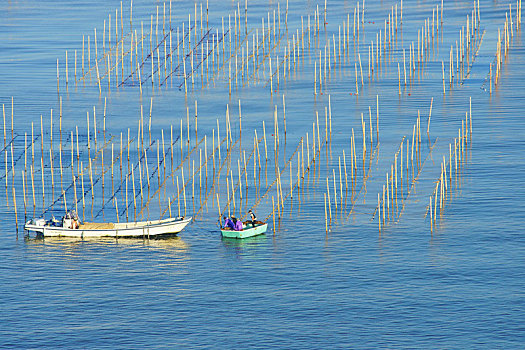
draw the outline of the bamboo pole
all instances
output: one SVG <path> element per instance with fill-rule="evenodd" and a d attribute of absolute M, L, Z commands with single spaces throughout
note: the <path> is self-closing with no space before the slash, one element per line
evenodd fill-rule
<path fill-rule="evenodd" d="M 132 186 L 133 194 L 134 213 L 134 218 L 135 222 L 137 220 L 136 215 L 137 215 L 136 208 L 137 210 L 136 194 L 135 181 L 134 170 L 134 166 L 132 162 L 131 167 Z"/>
<path fill-rule="evenodd" d="M 433 96 L 431 99 L 431 103 L 430 107 L 428 120 L 427 127 L 427 135 L 429 135 L 429 131 L 431 116 L 432 112 L 433 100 Z"/>
<path fill-rule="evenodd" d="M 183 167 L 181 168 L 182 180 L 183 197 L 184 201 L 184 217 L 186 217 L 187 210 L 185 209 L 187 208 L 186 201 L 186 194 L 185 187 L 184 174 Z"/>
<path fill-rule="evenodd" d="M 325 216 L 325 229 L 326 233 L 328 233 L 328 229 L 327 212 L 327 200 L 326 193 L 324 193 L 324 200 Z M 273 202 L 273 197 L 272 200 Z"/>
<path fill-rule="evenodd" d="M 361 113 L 362 130 L 363 138 L 363 160 L 365 159 L 366 151 L 366 130 L 363 113 Z"/>
<path fill-rule="evenodd" d="M 442 59 L 442 82 L 443 90 L 443 94 L 445 94 L 445 73 L 444 66 L 444 62 Z"/>
<path fill-rule="evenodd" d="M 265 123 L 263 119 L 263 134 L 264 138 L 265 154 L 265 161 L 269 160 L 268 159 L 267 152 L 267 143 L 265 129 Z M 256 134 L 256 131 L 255 132 Z M 258 139 L 257 140 L 258 142 Z"/>
<path fill-rule="evenodd" d="M 178 216 L 180 219 L 181 215 L 180 200 L 180 196 L 179 179 L 177 175 L 177 181 L 176 179 L 177 185 L 177 196 L 178 212 Z M 219 215 L 221 214 L 219 211 Z M 220 211 L 220 206 L 219 209 Z M 218 197 L 218 194 L 217 195 Z"/>
<path fill-rule="evenodd" d="M 43 121 L 42 114 L 40 119 L 41 123 L 41 172 L 42 194 L 42 203 L 43 203 L 42 207 L 44 210 L 45 206 L 45 195 L 44 174 L 44 150 L 43 142 L 44 144 L 43 131 Z M 7 171 L 6 173 L 6 191 L 7 189 Z M 7 168 L 7 157 L 6 159 L 6 170 Z"/>
<path fill-rule="evenodd" d="M 59 59 L 57 58 L 56 70 L 57 86 L 57 94 L 60 95 L 59 82 Z"/>
<path fill-rule="evenodd" d="M 82 221 L 86 220 L 85 219 L 85 192 L 84 187 L 83 168 L 82 161 L 80 161 L 80 166 L 78 169 L 79 174 L 81 178 L 82 199 L 83 209 L 83 217 Z M 82 171 L 79 170 L 82 169 Z"/>
<path fill-rule="evenodd" d="M 389 179 L 389 175 L 387 172 L 386 177 L 386 190 L 387 202 L 388 218 L 390 218 L 390 192 Z"/>
<path fill-rule="evenodd" d="M 18 234 L 18 217 L 17 210 L 16 197 L 16 193 L 14 185 L 14 183 L 12 189 L 13 203 L 15 215 L 15 221 L 16 231 Z"/>
<path fill-rule="evenodd" d="M 430 196 L 429 201 L 429 205 L 430 219 L 430 223 L 431 235 L 433 232 L 433 228 L 434 230 L 433 223 L 433 215 L 432 200 L 432 196 Z"/>
<path fill-rule="evenodd" d="M 284 127 L 285 143 L 286 141 L 286 135 L 287 131 L 286 126 L 286 107 L 285 100 L 285 96 L 283 93 L 283 117 Z M 276 106 L 275 108 L 277 108 Z"/>
<path fill-rule="evenodd" d="M 329 186 L 329 181 L 327 176 L 326 180 L 327 194 L 326 192 L 328 205 L 329 211 L 330 224 L 331 222 L 332 224 L 332 219 L 331 204 L 331 200 Z"/>
<path fill-rule="evenodd" d="M 272 211 L 273 223 L 273 227 L 274 237 L 275 235 L 275 230 L 276 232 L 275 223 L 275 207 L 274 196 L 272 196 Z"/>

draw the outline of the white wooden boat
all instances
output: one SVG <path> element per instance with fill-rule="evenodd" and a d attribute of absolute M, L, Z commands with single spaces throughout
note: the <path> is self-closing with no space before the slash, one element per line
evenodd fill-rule
<path fill-rule="evenodd" d="M 180 217 L 178 218 L 169 218 L 160 220 L 120 223 L 86 223 L 82 224 L 76 229 L 57 226 L 47 223 L 43 219 L 37 220 L 31 220 L 26 223 L 24 227 L 26 231 L 33 231 L 46 237 L 140 237 L 147 237 L 178 233 L 184 229 L 187 224 L 191 221 L 191 217 L 188 218 Z"/>

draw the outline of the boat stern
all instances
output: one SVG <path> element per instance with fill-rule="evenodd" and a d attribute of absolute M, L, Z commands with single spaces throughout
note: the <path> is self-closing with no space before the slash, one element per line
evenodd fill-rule
<path fill-rule="evenodd" d="M 27 231 L 31 231 L 39 233 L 43 233 L 46 222 L 45 219 L 41 218 L 33 218 L 25 223 L 24 228 Z"/>

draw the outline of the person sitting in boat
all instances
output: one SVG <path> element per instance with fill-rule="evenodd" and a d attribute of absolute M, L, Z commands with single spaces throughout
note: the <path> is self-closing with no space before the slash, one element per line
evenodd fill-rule
<path fill-rule="evenodd" d="M 226 216 L 223 216 L 224 222 L 224 224 L 223 228 L 228 228 L 233 230 L 234 228 L 234 224 L 230 218 Z"/>
<path fill-rule="evenodd" d="M 79 225 L 78 218 L 78 216 L 74 210 L 70 211 L 68 211 L 62 220 L 62 225 L 64 228 L 73 229 L 78 229 Z"/>
<path fill-rule="evenodd" d="M 61 227 L 59 226 L 63 225 L 63 222 L 60 221 L 55 218 L 53 214 L 50 220 L 46 221 L 45 226 Z"/>
<path fill-rule="evenodd" d="M 256 217 L 255 213 L 251 210 L 249 210 L 248 213 L 250 215 L 252 227 L 255 227 L 256 225 Z"/>
<path fill-rule="evenodd" d="M 80 225 L 80 221 L 77 212 L 74 210 L 71 211 L 72 224 L 72 228 L 74 229 L 78 229 Z"/>
<path fill-rule="evenodd" d="M 231 216 L 234 226 L 234 230 L 239 231 L 243 230 L 242 220 L 237 220 L 237 218 L 233 215 Z"/>

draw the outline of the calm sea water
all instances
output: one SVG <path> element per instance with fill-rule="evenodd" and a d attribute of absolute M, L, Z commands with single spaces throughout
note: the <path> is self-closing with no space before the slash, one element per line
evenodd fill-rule
<path fill-rule="evenodd" d="M 222 240 L 215 226 L 217 207 L 211 207 L 177 237 L 160 240 L 81 240 L 24 238 L 23 232 L 15 232 L 13 204 L 0 204 L 0 349 L 58 348 L 63 349 L 170 348 L 287 348 L 310 349 L 355 348 L 523 348 L 525 337 L 524 321 L 525 253 L 521 224 L 525 216 L 524 196 L 525 150 L 524 94 L 525 52 L 521 34 L 515 34 L 498 88 L 492 95 L 481 89 L 495 54 L 498 26 L 502 29 L 508 4 L 481 1 L 481 26 L 485 35 L 468 80 L 442 94 L 440 59 L 448 60 L 448 52 L 472 7 L 471 2 L 445 3 L 444 43 L 427 66 L 424 76 L 399 98 L 397 91 L 397 69 L 391 66 L 362 92 L 359 100 L 348 93 L 354 90 L 353 64 L 337 73 L 330 84 L 333 131 L 329 169 L 323 159 L 320 179 L 311 180 L 300 203 L 296 197 L 288 203 L 277 232 L 241 241 Z M 11 95 L 15 106 L 15 134 L 30 132 L 30 123 L 58 108 L 56 85 L 56 58 L 63 59 L 65 50 L 80 49 L 82 34 L 91 34 L 120 3 L 102 4 L 78 1 L 5 1 L 0 4 L 0 98 L 10 116 Z M 366 188 L 358 198 L 355 213 L 333 225 L 325 235 L 323 197 L 325 178 L 345 148 L 348 153 L 350 128 L 360 130 L 360 114 L 375 106 L 376 94 L 380 96 L 380 145 Z M 107 95 L 107 130 L 114 135 L 127 131 L 121 125 L 137 121 L 141 103 L 149 108 L 149 96 L 154 95 L 153 134 L 159 138 L 161 128 L 177 125 L 195 98 L 199 101 L 199 133 L 210 135 L 217 117 L 223 122 L 229 92 L 224 81 L 194 94 L 185 102 L 184 93 L 175 88 L 147 92 L 141 101 L 135 88 L 116 90 Z M 371 219 L 377 196 L 402 137 L 410 135 L 419 108 L 425 126 L 431 97 L 434 97 L 430 138 L 437 140 L 398 222 L 387 226 L 379 236 L 376 221 Z M 469 96 L 472 100 L 473 139 L 468 148 L 468 161 L 438 223 L 438 230 L 431 235 L 425 208 L 439 174 L 440 162 L 469 108 Z M 313 98 L 312 63 L 309 59 L 280 92 L 287 94 L 287 159 L 301 138 L 311 127 L 316 110 L 325 111 L 327 96 Z M 232 109 L 243 100 L 243 130 L 261 129 L 261 119 L 271 128 L 273 105 L 280 103 L 280 95 L 271 100 L 267 87 L 249 87 L 231 97 Z M 65 125 L 72 130 L 76 124 L 85 128 L 85 114 L 95 105 L 104 106 L 94 83 L 62 91 Z M 403 44 L 417 40 L 417 30 L 439 2 L 423 1 L 404 3 Z M 394 2 L 366 3 L 366 36 L 371 42 Z M 354 3 L 328 1 L 328 35 L 337 34 L 336 24 L 353 11 Z M 300 15 L 312 15 L 318 3 L 289 2 L 289 27 L 300 28 Z M 237 8 L 237 3 L 210 2 L 210 15 L 214 26 Z M 134 21 L 148 21 L 159 2 L 134 1 Z M 277 3 L 249 4 L 249 19 L 256 25 Z M 173 18 L 182 21 L 194 8 L 193 3 L 173 2 Z M 263 219 L 271 210 L 271 202 L 264 201 L 256 211 Z"/>

